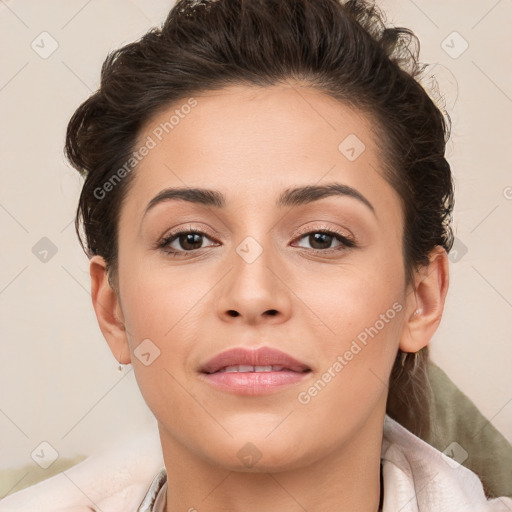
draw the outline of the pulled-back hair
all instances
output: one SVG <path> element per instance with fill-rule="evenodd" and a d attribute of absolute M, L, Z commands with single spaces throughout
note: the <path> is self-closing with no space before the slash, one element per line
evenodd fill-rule
<path fill-rule="evenodd" d="M 427 264 L 430 251 L 438 245 L 450 251 L 453 241 L 450 221 L 453 208 L 453 187 L 450 167 L 445 157 L 445 146 L 449 136 L 449 116 L 436 106 L 420 82 L 425 66 L 418 62 L 419 41 L 411 30 L 400 27 L 387 27 L 382 12 L 370 2 L 353 0 L 343 3 L 338 0 L 178 0 L 160 29 L 154 27 L 140 39 L 109 54 L 102 66 L 100 88 L 76 110 L 68 125 L 65 150 L 70 163 L 85 177 L 76 215 L 75 226 L 81 244 L 89 257 L 98 254 L 105 258 L 110 282 L 117 287 L 118 225 L 121 206 L 135 174 L 126 171 L 105 200 L 98 192 L 131 157 L 142 128 L 155 114 L 194 95 L 232 85 L 253 85 L 263 87 L 289 82 L 297 82 L 322 92 L 360 111 L 374 121 L 383 153 L 382 171 L 384 176 L 400 196 L 404 215 L 403 256 L 407 282 L 411 282 L 416 267 Z M 387 413 L 419 437 L 428 438 L 430 419 L 430 390 L 427 377 L 428 347 L 418 354 L 416 372 L 409 357 L 402 368 L 400 349 L 390 375 Z M 85 240 L 80 231 L 81 223 L 85 234 Z"/>

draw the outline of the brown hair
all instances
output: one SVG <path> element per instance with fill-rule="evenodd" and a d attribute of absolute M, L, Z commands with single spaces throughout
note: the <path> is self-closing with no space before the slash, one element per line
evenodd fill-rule
<path fill-rule="evenodd" d="M 411 30 L 400 27 L 387 27 L 382 12 L 367 1 L 306 0 L 178 0 L 160 29 L 154 27 L 140 39 L 109 54 L 102 66 L 100 88 L 77 109 L 68 124 L 65 151 L 70 162 L 85 178 L 74 223 L 81 244 L 89 257 L 98 253 L 106 259 L 109 278 L 117 290 L 117 231 L 120 209 L 134 175 L 124 171 L 123 178 L 109 190 L 107 201 L 98 193 L 130 159 L 142 127 L 153 115 L 189 96 L 235 84 L 265 86 L 296 80 L 356 108 L 376 121 L 376 128 L 384 150 L 383 166 L 385 177 L 401 196 L 405 220 L 403 239 L 404 268 L 409 283 L 416 267 L 428 263 L 429 252 L 438 244 L 449 251 L 453 242 L 450 223 L 453 206 L 453 187 L 450 167 L 444 155 L 449 133 L 449 116 L 436 106 L 418 80 L 425 67 L 418 62 L 419 42 Z M 427 348 L 418 353 L 417 370 L 413 372 L 410 358 L 401 367 L 399 350 L 390 376 L 387 413 L 418 436 L 425 438 L 429 433 L 430 418 L 429 391 L 427 374 L 428 352 Z M 85 243 L 80 233 L 81 221 L 85 232 Z"/>

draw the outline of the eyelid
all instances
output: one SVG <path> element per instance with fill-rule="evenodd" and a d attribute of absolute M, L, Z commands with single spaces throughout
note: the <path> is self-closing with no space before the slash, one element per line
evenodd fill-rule
<path fill-rule="evenodd" d="M 175 239 L 182 233 L 193 233 L 202 235 L 208 238 L 213 241 L 215 241 L 215 237 L 209 234 L 208 230 L 194 226 L 190 223 L 188 226 L 180 227 L 172 230 L 160 238 L 155 244 L 157 248 L 162 246 L 170 241 L 170 240 Z M 185 252 L 184 250 L 179 252 Z"/>
<path fill-rule="evenodd" d="M 298 235 L 293 239 L 296 240 L 307 234 L 319 232 L 328 232 L 337 235 L 349 243 L 350 246 L 358 246 L 358 241 L 357 237 L 353 235 L 353 233 L 348 230 L 343 231 L 338 227 L 336 227 L 325 225 L 315 226 L 309 226 L 305 228 L 301 228 Z"/>

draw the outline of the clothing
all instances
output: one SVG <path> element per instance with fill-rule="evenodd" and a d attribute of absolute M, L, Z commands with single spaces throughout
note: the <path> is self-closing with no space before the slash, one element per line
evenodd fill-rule
<path fill-rule="evenodd" d="M 383 512 L 512 512 L 512 499 L 508 497 L 501 497 L 488 500 L 485 495 L 482 484 L 477 475 L 451 458 L 431 446 L 410 432 L 386 414 L 384 425 L 381 455 L 383 490 Z M 151 483 L 147 493 L 136 512 L 165 512 L 166 495 L 168 487 L 166 471 L 163 467 Z M 454 445 L 455 459 L 462 453 L 461 449 Z"/>
<path fill-rule="evenodd" d="M 160 470 L 151 483 L 147 493 L 136 512 L 164 512 L 166 505 L 166 495 L 168 486 L 167 483 L 167 477 L 165 467 Z"/>
<path fill-rule="evenodd" d="M 151 429 L 119 440 L 107 449 L 99 451 L 80 463 L 52 477 L 0 500 L 0 512 L 90 512 L 92 506 L 104 512 L 164 512 L 167 485 L 160 441 L 157 430 Z M 459 465 L 436 449 L 414 435 L 386 415 L 384 425 L 381 455 L 382 459 L 384 497 L 383 512 L 512 512 L 512 498 L 502 496 L 488 501 L 478 476 L 465 467 Z M 474 451 L 459 435 L 451 439 L 448 446 L 456 439 L 472 457 Z M 504 455 L 497 450 L 489 455 L 497 460 Z"/>
<path fill-rule="evenodd" d="M 432 391 L 431 399 L 433 406 L 430 412 L 431 425 L 429 435 L 421 438 L 442 452 L 455 439 L 468 453 L 468 458 L 464 461 L 464 465 L 480 477 L 486 495 L 490 497 L 512 496 L 512 446 L 508 441 L 478 409 L 468 396 L 463 393 L 440 367 L 430 361 L 428 367 L 428 376 Z"/>

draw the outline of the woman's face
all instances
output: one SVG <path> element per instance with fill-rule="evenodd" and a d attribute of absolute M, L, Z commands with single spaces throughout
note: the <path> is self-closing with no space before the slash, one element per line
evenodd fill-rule
<path fill-rule="evenodd" d="M 259 471 L 300 467 L 351 443 L 366 426 L 382 427 L 389 375 L 402 337 L 406 335 L 406 317 L 414 308 L 414 296 L 406 287 L 402 254 L 403 219 L 399 197 L 382 175 L 383 167 L 371 121 L 335 100 L 311 89 L 283 86 L 264 88 L 237 86 L 198 96 L 159 113 L 144 127 L 136 149 L 142 157 L 136 167 L 134 181 L 123 204 L 119 222 L 119 315 L 125 326 L 127 347 L 141 392 L 158 421 L 164 450 L 188 453 L 228 469 Z M 260 387 L 241 383 L 275 378 L 256 367 L 259 376 L 229 373 L 208 377 L 200 371 L 209 360 L 226 350 L 241 347 L 251 350 L 271 346 L 302 362 L 310 371 L 276 375 L 287 384 Z M 169 188 L 210 190 L 224 200 L 205 205 L 193 196 L 150 202 Z M 337 192 L 293 192 L 303 187 L 323 187 L 338 184 Z M 226 387 L 214 385 L 226 377 Z M 251 470 L 249 460 L 258 461 Z"/>

